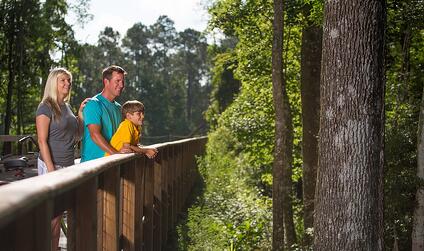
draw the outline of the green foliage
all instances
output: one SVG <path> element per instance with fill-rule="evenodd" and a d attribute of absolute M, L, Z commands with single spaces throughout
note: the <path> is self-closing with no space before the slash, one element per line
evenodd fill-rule
<path fill-rule="evenodd" d="M 237 68 L 237 63 L 234 51 L 233 53 L 236 41 L 233 37 L 222 41 L 220 46 L 216 45 L 211 45 L 208 49 L 210 57 L 213 57 L 212 80 L 211 101 L 208 109 L 205 114 L 206 119 L 209 123 L 212 129 L 216 128 L 220 114 L 232 103 L 235 97 L 239 92 L 240 86 L 241 84 L 239 80 L 234 77 L 233 69 Z"/>
<path fill-rule="evenodd" d="M 199 162 L 202 175 L 206 185 L 204 193 L 189 210 L 187 223 L 188 231 L 184 239 L 183 226 L 179 226 L 180 250 L 247 250 L 258 249 L 265 250 L 270 249 L 271 217 L 269 213 L 271 209 L 271 202 L 269 198 L 261 196 L 256 188 L 249 185 L 246 179 L 245 168 L 246 163 L 244 159 L 236 154 L 241 146 L 228 129 L 222 127 L 210 134 L 205 157 Z"/>
<path fill-rule="evenodd" d="M 50 55 L 63 50 L 73 42 L 73 33 L 70 27 L 65 21 L 65 16 L 67 12 L 67 5 L 65 1 L 58 0 L 36 1 L 7 1 L 0 2 L 0 11 L 2 20 L 0 26 L 0 57 L 1 61 L 0 68 L 1 93 L 0 106 L 2 134 L 25 134 L 34 132 L 34 112 L 40 99 L 41 89 L 44 78 L 47 74 L 49 69 L 54 63 Z"/>
<path fill-rule="evenodd" d="M 34 120 L 34 112 L 41 98 L 47 76 L 51 67 L 60 66 L 68 68 L 73 73 L 73 83 L 71 104 L 76 112 L 81 101 L 102 91 L 101 71 L 108 65 L 115 64 L 123 66 L 128 71 L 126 91 L 117 100 L 123 102 L 132 99 L 138 99 L 144 102 L 146 106 L 145 136 L 163 135 L 167 137 L 143 142 L 148 143 L 169 140 L 169 134 L 185 136 L 205 133 L 206 128 L 202 113 L 207 107 L 209 91 L 207 61 L 207 44 L 204 35 L 197 31 L 189 29 L 177 34 L 172 20 L 166 16 L 160 16 L 155 24 L 148 27 L 138 23 L 131 27 L 121 41 L 122 35 L 108 26 L 100 32 L 97 45 L 80 44 L 75 40 L 72 26 L 66 22 L 65 17 L 69 10 L 74 11 L 78 25 L 82 25 L 92 17 L 87 11 L 90 0 L 76 0 L 72 6 L 62 0 L 30 1 L 11 1 L 7 0 L 0 3 L 0 12 L 2 20 L 0 24 L 0 60 L 5 63 L 0 64 L 0 105 L 1 133 L 9 134 L 35 133 Z"/>
<path fill-rule="evenodd" d="M 416 177 L 417 163 L 417 140 L 418 118 L 424 79 L 424 74 L 422 70 L 422 65 L 424 61 L 424 21 L 423 2 L 418 0 L 398 1 L 388 1 L 387 50 L 386 60 L 387 64 L 386 83 L 386 131 L 385 154 L 385 237 L 386 249 L 392 249 L 395 237 L 397 239 L 400 250 L 411 250 L 411 236 L 413 212 L 415 204 L 415 193 L 419 184 Z"/>
<path fill-rule="evenodd" d="M 210 189 L 214 199 L 219 202 L 223 198 L 232 205 L 238 204 L 234 197 L 228 198 L 228 182 L 240 182 L 231 180 L 231 174 L 216 167 L 227 165 L 243 174 L 243 181 L 250 187 L 256 187 L 262 194 L 268 194 L 272 183 L 271 166 L 272 162 L 274 119 L 271 89 L 271 38 L 272 2 L 251 0 L 222 0 L 213 2 L 210 8 L 211 19 L 210 23 L 211 29 L 219 29 L 234 42 L 230 47 L 220 46 L 211 47 L 214 57 L 212 104 L 207 112 L 208 120 L 213 124 L 214 132 L 210 134 L 209 149 L 203 163 L 206 184 L 217 184 Z M 421 0 L 396 1 L 388 1 L 387 52 L 386 127 L 385 172 L 385 243 L 387 249 L 392 249 L 394 238 L 397 238 L 400 250 L 410 250 L 410 243 L 415 192 L 418 185 L 416 177 L 416 136 L 419 106 L 424 82 L 422 67 L 424 60 L 423 5 Z M 287 10 L 284 51 L 286 77 L 291 105 L 293 109 L 294 139 L 294 160 L 293 181 L 301 180 L 301 136 L 299 76 L 300 34 L 303 25 L 321 24 L 323 16 L 323 1 L 286 1 Z M 201 222 L 202 215 L 217 215 L 216 211 L 233 212 L 229 206 L 220 204 L 213 207 L 206 207 L 203 201 L 191 210 L 192 221 L 189 228 L 198 230 L 192 232 L 191 243 L 192 247 L 227 249 L 239 239 L 230 242 L 223 233 L 234 232 L 224 222 L 219 224 L 207 217 L 201 227 L 192 222 Z M 301 236 L 305 231 L 302 226 L 302 200 L 295 199 L 295 211 L 296 231 Z M 240 92 L 233 90 L 224 94 L 219 91 L 230 85 L 230 78 L 241 81 Z M 212 180 L 214 170 L 224 175 Z M 216 243 L 212 244 L 206 236 L 215 236 Z M 238 222 L 233 214 L 225 216 Z M 210 246 L 195 246 L 205 242 Z M 222 140 L 217 140 L 217 135 L 221 135 Z M 221 145 L 214 146 L 218 141 Z"/>
<path fill-rule="evenodd" d="M 243 176 L 247 185 L 259 191 L 262 196 L 271 196 L 275 117 L 273 103 L 271 79 L 272 17 L 272 1 L 229 1 L 216 1 L 210 10 L 211 16 L 210 25 L 223 31 L 236 45 L 231 47 L 215 49 L 215 53 L 213 82 L 216 88 L 213 92 L 212 102 L 207 115 L 217 132 L 223 130 L 228 130 L 239 145 L 235 150 L 236 157 L 245 164 L 238 164 L 243 171 Z M 286 22 L 290 23 L 284 33 L 285 38 L 284 47 L 285 74 L 287 87 L 292 109 L 294 132 L 294 147 L 293 180 L 298 181 L 301 177 L 301 136 L 300 75 L 300 40 L 301 29 L 291 18 L 295 15 L 300 15 L 299 6 L 293 0 L 290 13 L 285 16 Z M 231 77 L 240 81 L 241 85 L 239 93 L 233 92 L 226 93 L 228 97 L 218 91 L 231 84 L 222 72 L 231 72 Z M 296 230 L 300 235 L 303 231 L 302 222 L 302 208 L 300 200 L 295 205 Z M 226 101 L 229 96 L 235 97 L 231 103 Z M 271 210 L 266 213 L 271 217 Z M 210 168 L 215 168 L 212 164 Z"/>

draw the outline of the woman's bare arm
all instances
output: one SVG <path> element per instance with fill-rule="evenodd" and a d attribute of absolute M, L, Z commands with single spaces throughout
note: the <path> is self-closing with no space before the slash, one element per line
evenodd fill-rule
<path fill-rule="evenodd" d="M 45 163 L 49 173 L 55 170 L 50 151 L 48 144 L 48 135 L 50 123 L 50 118 L 45 115 L 41 114 L 43 115 L 38 115 L 36 118 L 36 126 L 38 142 L 41 155 Z"/>

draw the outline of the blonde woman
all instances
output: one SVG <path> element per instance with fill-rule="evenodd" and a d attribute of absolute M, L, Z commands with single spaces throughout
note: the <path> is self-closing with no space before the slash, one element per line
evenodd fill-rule
<path fill-rule="evenodd" d="M 46 82 L 43 98 L 38 107 L 36 113 L 36 125 L 38 141 L 40 152 L 40 156 L 38 160 L 38 174 L 40 175 L 60 169 L 74 164 L 74 147 L 82 129 L 82 116 L 76 117 L 73 113 L 69 104 L 71 92 L 72 75 L 69 71 L 63 68 L 55 68 L 51 70 Z M 60 223 L 62 214 L 52 220 L 52 250 L 57 250 L 60 236 Z M 82 115 L 82 110 L 88 99 L 82 102 L 78 112 L 79 115 Z"/>

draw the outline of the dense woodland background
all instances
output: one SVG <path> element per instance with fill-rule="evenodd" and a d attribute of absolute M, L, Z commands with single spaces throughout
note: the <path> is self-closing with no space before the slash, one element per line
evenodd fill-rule
<path fill-rule="evenodd" d="M 86 12 L 89 1 L 81 1 L 71 7 L 64 1 L 22 1 L 1 1 L 0 6 L 2 20 L 0 30 L 1 64 L 0 63 L 1 81 L 0 109 L 2 125 L 0 129 L 3 134 L 23 134 L 34 133 L 34 112 L 39 102 L 49 70 L 56 65 L 68 68 L 73 74 L 72 98 L 71 105 L 76 109 L 84 98 L 93 96 L 102 90 L 101 72 L 107 65 L 116 64 L 122 66 L 129 73 L 126 79 L 125 93 L 119 98 L 119 102 L 134 99 L 142 100 L 146 107 L 146 119 L 145 136 L 150 136 L 152 141 L 165 141 L 194 134 L 205 134 L 206 126 L 202 113 L 207 108 L 210 83 L 208 79 L 207 44 L 203 33 L 190 29 L 177 32 L 171 19 L 161 15 L 153 25 L 147 26 L 137 22 L 123 35 L 106 26 L 98 35 L 97 45 L 80 44 L 75 40 L 73 27 L 65 21 L 66 12 L 71 11 L 78 13 L 81 23 L 76 25 L 82 25 L 90 19 L 90 14 Z"/>
<path fill-rule="evenodd" d="M 175 136 L 199 135 L 207 132 L 209 139 L 206 156 L 199 159 L 202 181 L 193 197 L 193 204 L 177 228 L 174 248 L 181 250 L 272 250 L 272 183 L 275 117 L 272 88 L 273 1 L 267 0 L 218 0 L 206 2 L 210 18 L 208 30 L 201 32 L 190 29 L 181 32 L 176 32 L 172 20 L 165 16 L 160 16 L 155 24 L 148 26 L 138 22 L 123 35 L 107 27 L 100 33 L 97 45 L 79 44 L 75 39 L 72 25 L 65 22 L 66 13 L 72 10 L 79 14 L 81 24 L 90 20 L 87 10 L 89 2 L 83 0 L 71 7 L 64 1 L 1 0 L 0 5 L 0 99 L 1 133 L 6 134 L 30 134 L 35 132 L 34 113 L 42 94 L 43 84 L 52 66 L 65 66 L 74 74 L 72 105 L 75 109 L 83 98 L 92 96 L 101 90 L 100 70 L 110 64 L 121 64 L 128 72 L 125 90 L 119 101 L 138 99 L 144 102 L 146 109 L 145 138 L 154 141 L 165 141 Z M 417 176 L 417 157 L 419 118 L 422 103 L 424 76 L 424 4 L 422 0 L 386 0 L 384 47 L 385 88 L 384 149 L 384 247 L 391 250 L 411 250 L 416 191 L 423 183 Z M 288 250 L 312 250 L 314 226 L 315 183 L 318 165 L 318 145 L 322 40 L 324 17 L 324 1 L 296 0 L 284 0 L 284 29 L 283 52 L 284 72 L 290 116 L 286 123 L 291 135 L 289 144 L 288 177 L 290 203 L 285 203 L 284 227 L 285 245 Z M 221 31 L 222 37 L 208 44 L 205 37 L 207 33 Z"/>

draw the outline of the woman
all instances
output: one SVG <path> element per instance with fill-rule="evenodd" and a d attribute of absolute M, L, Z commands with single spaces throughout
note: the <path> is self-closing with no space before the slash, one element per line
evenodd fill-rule
<path fill-rule="evenodd" d="M 69 104 L 71 89 L 72 76 L 70 72 L 63 68 L 54 68 L 50 73 L 46 82 L 43 99 L 39 105 L 36 114 L 36 125 L 38 141 L 40 152 L 40 156 L 38 160 L 38 174 L 41 175 L 62 168 L 69 166 L 74 165 L 74 147 L 82 129 L 82 110 L 88 98 L 82 102 L 78 112 L 78 117 L 74 116 Z M 60 236 L 60 223 L 62 214 L 52 220 L 52 250 L 57 250 Z"/>

